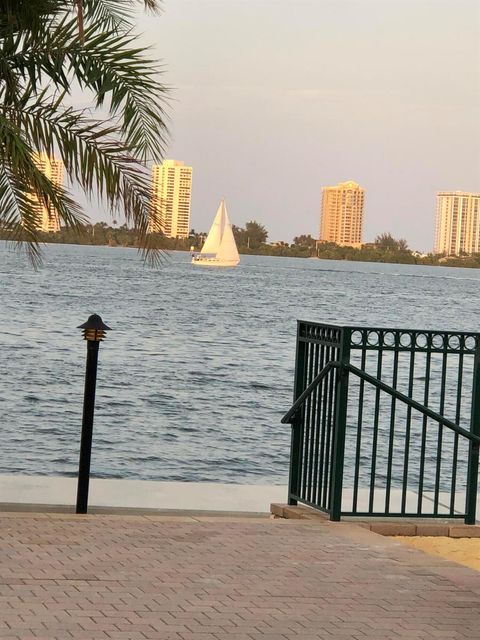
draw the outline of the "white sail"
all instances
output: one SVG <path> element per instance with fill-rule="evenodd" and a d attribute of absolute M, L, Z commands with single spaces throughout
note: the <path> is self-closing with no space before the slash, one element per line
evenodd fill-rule
<path fill-rule="evenodd" d="M 225 211 L 225 222 L 224 231 L 216 257 L 221 262 L 234 262 L 238 263 L 239 259 L 239 256 L 235 240 L 232 229 L 226 210 Z"/>
<path fill-rule="evenodd" d="M 198 265 L 232 267 L 237 265 L 240 260 L 235 240 L 224 200 L 222 199 L 205 242 L 200 252 L 192 257 L 192 264 Z"/>
<path fill-rule="evenodd" d="M 200 252 L 202 254 L 215 254 L 218 252 L 224 231 L 225 223 L 225 207 L 224 200 L 222 199 L 211 227 L 208 234 L 205 242 Z"/>

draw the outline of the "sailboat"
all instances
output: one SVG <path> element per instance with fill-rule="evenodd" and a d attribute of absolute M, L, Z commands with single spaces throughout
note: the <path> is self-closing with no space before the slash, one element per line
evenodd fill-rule
<path fill-rule="evenodd" d="M 234 267 L 239 263 L 240 259 L 232 229 L 228 216 L 224 199 L 222 199 L 205 242 L 200 252 L 192 256 L 192 264 L 209 266 Z"/>

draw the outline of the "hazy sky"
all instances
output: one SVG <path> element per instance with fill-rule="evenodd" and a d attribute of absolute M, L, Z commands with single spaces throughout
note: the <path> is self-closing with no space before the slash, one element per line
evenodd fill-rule
<path fill-rule="evenodd" d="M 194 166 L 191 226 L 197 230 L 207 230 L 221 197 L 225 196 L 232 221 L 240 226 L 252 218 L 267 226 L 270 241 L 287 240 L 306 232 L 318 237 L 321 187 L 350 179 L 359 182 L 366 190 L 364 237 L 367 242 L 385 230 L 406 238 L 413 248 L 432 249 L 437 190 L 480 191 L 480 5 L 478 0 L 165 0 L 161 17 L 142 16 L 139 21 L 142 43 L 151 43 L 165 66 L 163 81 L 173 87 L 170 114 L 171 143 L 166 155 Z"/>

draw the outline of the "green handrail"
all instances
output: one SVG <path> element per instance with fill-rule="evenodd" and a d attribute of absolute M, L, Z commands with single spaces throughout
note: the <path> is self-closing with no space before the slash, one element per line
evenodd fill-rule
<path fill-rule="evenodd" d="M 399 400 L 416 410 L 445 426 L 455 432 L 467 438 L 476 444 L 480 444 L 480 436 L 477 435 L 463 428 L 434 411 L 409 397 L 383 382 L 352 365 L 349 364 L 345 366 L 350 372 L 354 374 Z"/>
<path fill-rule="evenodd" d="M 470 440 L 475 444 L 480 445 L 480 436 L 473 433 L 463 428 L 413 399 L 351 364 L 343 365 L 337 361 L 330 361 L 320 372 L 298 398 L 281 420 L 281 424 L 291 423 L 293 417 L 301 407 L 330 370 L 334 368 L 343 368 L 376 387 L 384 391 L 393 397 L 403 402 L 408 406 L 418 411 L 458 434 L 463 436 Z"/>
<path fill-rule="evenodd" d="M 291 423 L 293 417 L 311 394 L 331 369 L 340 367 L 340 363 L 336 361 L 330 361 L 326 365 L 297 399 L 285 415 L 281 418 L 281 424 Z"/>

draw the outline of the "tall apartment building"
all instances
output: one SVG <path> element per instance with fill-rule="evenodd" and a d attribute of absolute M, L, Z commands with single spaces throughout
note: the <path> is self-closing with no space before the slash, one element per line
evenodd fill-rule
<path fill-rule="evenodd" d="M 153 165 L 152 170 L 152 194 L 153 214 L 149 227 L 150 232 L 162 232 L 165 236 L 173 238 L 185 238 L 189 237 L 190 223 L 192 176 L 192 167 L 186 166 L 183 161 L 171 160 L 166 160 L 160 165 Z"/>
<path fill-rule="evenodd" d="M 40 200 L 36 194 L 32 193 L 30 196 L 33 202 L 33 207 L 36 213 L 38 229 L 44 232 L 58 232 L 60 229 L 60 225 L 58 213 L 52 205 L 48 207 Z M 32 157 L 36 165 L 56 186 L 61 186 L 63 182 L 63 165 L 62 161 L 55 158 L 49 157 L 46 153 L 36 154 Z"/>
<path fill-rule="evenodd" d="M 347 246 L 360 247 L 362 243 L 363 221 L 363 212 L 365 196 L 365 190 L 352 180 L 336 185 L 322 188 L 322 206 L 320 228 L 320 242 L 333 242 L 339 245 Z"/>
<path fill-rule="evenodd" d="M 480 252 L 480 193 L 457 192 L 439 192 L 437 196 L 436 227 L 434 252 L 449 255 L 457 255 L 461 253 L 471 254 Z"/>

